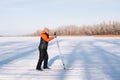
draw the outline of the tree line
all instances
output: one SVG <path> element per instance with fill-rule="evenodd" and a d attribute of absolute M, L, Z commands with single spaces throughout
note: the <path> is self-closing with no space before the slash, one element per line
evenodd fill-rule
<path fill-rule="evenodd" d="M 55 34 L 52 32 L 56 32 L 58 34 L 56 35 L 63 36 L 72 36 L 87 35 L 120 35 L 120 22 L 109 22 L 107 23 L 103 22 L 98 24 L 92 25 L 85 25 L 81 26 L 71 25 L 61 26 L 51 30 L 50 34 L 51 32 L 51 35 Z M 39 36 L 40 34 L 40 30 L 39 30 L 34 33 L 30 35 L 34 36 Z"/>

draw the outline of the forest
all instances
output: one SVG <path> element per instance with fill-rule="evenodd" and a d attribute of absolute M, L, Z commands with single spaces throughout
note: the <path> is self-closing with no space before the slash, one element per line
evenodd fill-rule
<path fill-rule="evenodd" d="M 57 35 L 62 36 L 75 36 L 88 35 L 86 36 L 95 35 L 120 35 L 120 22 L 114 22 L 108 21 L 110 22 L 105 23 L 107 22 L 98 23 L 100 24 L 88 25 L 77 26 L 75 25 L 70 25 L 60 26 L 54 29 L 49 30 L 51 31 L 50 34 L 53 35 L 55 31 L 57 34 Z M 41 31 L 42 30 L 37 30 L 37 31 L 29 35 L 32 36 L 39 36 Z"/>

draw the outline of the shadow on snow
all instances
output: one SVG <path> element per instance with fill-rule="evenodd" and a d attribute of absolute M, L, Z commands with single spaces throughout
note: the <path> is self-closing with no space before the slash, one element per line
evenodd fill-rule
<path fill-rule="evenodd" d="M 120 63 L 120 57 L 115 55 L 114 54 L 116 53 L 112 53 L 108 52 L 99 46 L 93 45 L 97 42 L 103 42 L 101 41 L 92 39 L 94 40 L 90 41 L 82 41 L 78 43 L 74 47 L 70 54 L 65 55 L 64 53 L 64 57 L 70 57 L 68 58 L 63 58 L 66 59 L 66 63 L 65 64 L 67 68 L 69 68 L 74 65 L 74 62 L 78 60 L 78 61 L 82 61 L 84 63 L 79 63 L 79 66 L 83 66 L 84 72 L 83 71 L 84 75 L 84 80 L 96 80 L 96 79 L 98 80 L 105 79 L 107 75 L 107 79 L 117 80 L 120 79 L 120 67 L 119 69 Z M 67 75 L 69 71 L 64 71 L 64 70 L 59 73 L 60 76 L 56 79 L 59 80 L 65 80 L 66 76 L 67 78 L 66 73 Z M 59 56 L 56 56 L 50 60 L 50 67 L 54 62 L 55 60 L 59 59 Z M 116 44 L 116 45 L 118 44 L 114 43 L 112 44 Z M 75 70 L 77 70 L 76 68 Z"/>
<path fill-rule="evenodd" d="M 4 66 L 4 65 L 9 63 L 15 60 L 28 56 L 37 50 L 37 48 L 35 48 L 33 44 L 27 44 L 29 45 L 25 45 L 25 47 L 18 47 L 20 48 L 17 47 L 12 50 L 15 50 L 15 52 L 7 52 L 3 55 L 2 53 L 0 57 L 1 57 L 1 58 L 5 56 L 6 57 L 1 60 L 0 61 L 0 67 Z M 7 45 L 12 44 L 13 45 L 17 43 L 17 42 L 13 42 L 11 43 L 7 44 L 9 43 L 4 44 L 4 45 L 8 44 Z M 22 43 L 21 41 L 20 43 Z M 19 44 L 18 46 L 20 46 Z M 20 42 L 18 42 L 18 43 L 19 43 Z M 10 45 L 10 46 L 11 46 L 12 45 Z M 17 52 L 19 53 L 16 53 Z"/>

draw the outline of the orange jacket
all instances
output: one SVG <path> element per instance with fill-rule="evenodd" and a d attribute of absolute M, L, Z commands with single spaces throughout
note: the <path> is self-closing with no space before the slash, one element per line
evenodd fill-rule
<path fill-rule="evenodd" d="M 42 32 L 41 35 L 42 38 L 47 42 L 48 42 L 54 39 L 54 37 L 52 37 L 52 36 L 48 38 L 46 34 L 44 33 L 46 32 Z"/>

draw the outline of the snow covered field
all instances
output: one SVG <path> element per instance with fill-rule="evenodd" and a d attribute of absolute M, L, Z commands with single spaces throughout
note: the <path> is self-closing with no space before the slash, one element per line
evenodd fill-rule
<path fill-rule="evenodd" d="M 92 37 L 87 36 L 89 37 L 58 37 L 60 48 L 62 55 L 62 57 L 65 63 L 65 67 L 69 70 L 63 70 L 63 66 L 62 64 L 60 55 L 57 47 L 56 40 L 50 41 L 48 51 L 49 55 L 49 67 L 53 69 L 52 70 L 44 71 L 37 71 L 35 70 L 38 59 L 39 51 L 38 53 L 39 37 L 0 37 L 0 80 L 120 80 L 120 38 L 100 38 Z"/>

